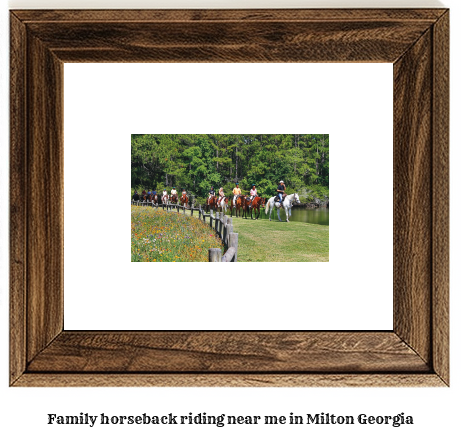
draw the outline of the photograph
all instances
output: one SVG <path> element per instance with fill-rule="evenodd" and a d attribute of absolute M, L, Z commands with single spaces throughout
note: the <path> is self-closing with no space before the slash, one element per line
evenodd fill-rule
<path fill-rule="evenodd" d="M 131 262 L 329 262 L 329 134 L 131 134 Z"/>

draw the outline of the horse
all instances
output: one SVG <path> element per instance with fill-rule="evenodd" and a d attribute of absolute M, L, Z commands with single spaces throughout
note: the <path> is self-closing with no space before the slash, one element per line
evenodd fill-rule
<path fill-rule="evenodd" d="M 295 202 L 300 205 L 299 197 L 297 193 L 286 195 L 283 201 L 283 206 L 285 210 L 286 217 L 286 221 L 289 222 L 289 217 L 291 214 L 292 203 Z M 276 205 L 275 201 L 275 196 L 269 199 L 266 205 L 265 212 L 266 216 L 269 212 L 269 219 L 271 222 L 271 216 L 274 206 L 275 203 L 277 208 L 277 213 L 279 221 L 281 221 L 280 214 L 280 206 L 281 208 L 279 201 Z M 269 210 L 270 208 L 270 213 Z"/>
<path fill-rule="evenodd" d="M 220 207 L 223 212 L 227 212 L 228 200 L 228 198 L 224 197 L 223 197 L 221 201 L 217 201 L 217 208 L 219 208 Z"/>
<path fill-rule="evenodd" d="M 258 213 L 257 217 L 254 219 L 258 219 L 260 215 L 260 206 L 264 206 L 265 205 L 265 201 L 262 197 L 256 196 L 251 200 L 248 198 L 244 197 L 243 213 L 243 217 L 246 218 L 247 208 L 250 212 L 250 216 L 252 220 L 253 218 L 252 214 L 254 212 L 252 211 L 257 209 Z"/>
<path fill-rule="evenodd" d="M 264 208 L 265 204 L 265 198 L 260 197 L 258 196 L 254 196 L 256 197 L 252 200 L 251 204 L 250 215 L 252 220 L 253 218 L 252 214 L 254 210 L 255 212 L 256 220 L 259 218 L 260 214 L 260 207 L 263 206 Z M 256 211 L 257 209 L 258 214 L 256 217 Z"/>
<path fill-rule="evenodd" d="M 166 204 L 167 206 L 169 198 L 168 194 L 164 195 L 161 198 L 161 200 L 162 204 Z"/>
<path fill-rule="evenodd" d="M 246 219 L 247 217 L 247 210 L 250 211 L 251 203 L 249 197 L 243 196 L 242 205 L 243 213 L 242 217 Z"/>
<path fill-rule="evenodd" d="M 218 208 L 217 207 L 217 200 L 216 196 L 210 196 L 212 197 L 207 200 L 207 211 L 210 211 L 211 208 L 214 209 Z"/>
<path fill-rule="evenodd" d="M 137 192 L 135 193 L 134 194 L 132 198 L 133 201 L 139 201 L 140 197 L 138 193 Z"/>
<path fill-rule="evenodd" d="M 160 199 L 159 194 L 155 194 L 154 196 L 150 196 L 152 197 L 151 200 L 153 204 L 157 204 L 158 205 L 160 201 Z"/>
<path fill-rule="evenodd" d="M 243 208 L 244 196 L 242 195 L 238 195 L 234 205 L 234 199 L 232 199 L 231 204 L 231 218 L 234 207 L 236 210 L 236 216 L 240 217 L 240 209 Z"/>
<path fill-rule="evenodd" d="M 187 209 L 188 203 L 188 199 L 187 195 L 183 194 L 180 199 L 181 205 L 186 207 Z"/>
<path fill-rule="evenodd" d="M 178 202 L 178 198 L 177 194 L 173 194 L 171 197 L 171 203 L 177 204 Z"/>

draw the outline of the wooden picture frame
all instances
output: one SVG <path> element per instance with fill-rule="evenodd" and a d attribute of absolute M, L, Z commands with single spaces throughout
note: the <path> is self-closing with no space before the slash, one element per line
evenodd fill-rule
<path fill-rule="evenodd" d="M 449 213 L 448 209 L 449 13 L 448 9 L 393 9 L 325 10 L 29 10 L 11 11 L 11 88 L 10 271 L 11 293 L 10 318 L 10 386 L 449 386 L 449 345 L 448 252 Z M 63 252 L 63 62 L 393 62 L 394 75 L 394 326 L 392 331 L 63 331 Z"/>

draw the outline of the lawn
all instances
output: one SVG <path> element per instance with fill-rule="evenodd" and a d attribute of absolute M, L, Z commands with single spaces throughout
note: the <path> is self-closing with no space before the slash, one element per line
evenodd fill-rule
<path fill-rule="evenodd" d="M 243 262 L 329 262 L 329 226 L 297 222 L 281 222 L 277 221 L 241 219 L 233 217 L 233 229 L 238 235 L 238 261 Z"/>

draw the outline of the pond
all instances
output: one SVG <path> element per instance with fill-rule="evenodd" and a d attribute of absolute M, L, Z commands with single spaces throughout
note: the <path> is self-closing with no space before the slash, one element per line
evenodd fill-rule
<path fill-rule="evenodd" d="M 296 207 L 292 209 L 292 215 L 290 220 L 294 221 L 303 222 L 322 225 L 329 225 L 329 208 L 324 207 L 312 209 L 302 208 L 298 208 Z M 262 208 L 261 213 L 259 219 L 269 219 L 269 215 L 266 216 Z M 277 219 L 277 214 L 275 208 L 272 213 L 272 219 Z M 282 220 L 285 220 L 285 213 L 283 209 L 280 214 Z"/>

